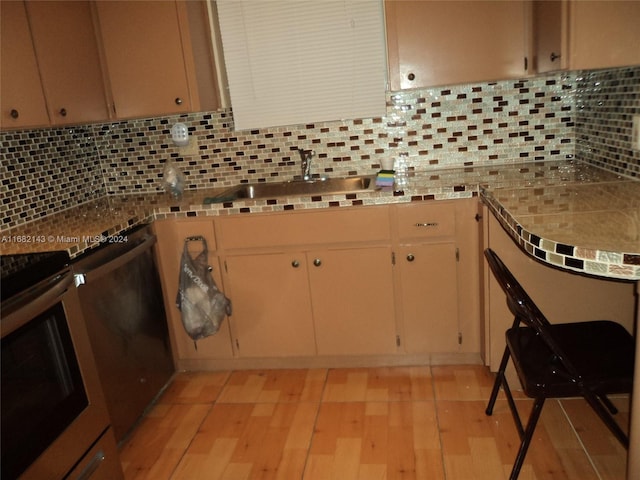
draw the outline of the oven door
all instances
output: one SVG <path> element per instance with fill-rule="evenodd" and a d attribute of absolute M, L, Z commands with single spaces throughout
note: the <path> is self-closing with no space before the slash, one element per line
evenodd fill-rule
<path fill-rule="evenodd" d="M 2 373 L 1 432 L 1 476 L 3 480 L 18 478 L 25 479 L 61 479 L 68 473 L 109 426 L 109 420 L 72 276 L 69 269 L 2 303 L 1 369 Z"/>

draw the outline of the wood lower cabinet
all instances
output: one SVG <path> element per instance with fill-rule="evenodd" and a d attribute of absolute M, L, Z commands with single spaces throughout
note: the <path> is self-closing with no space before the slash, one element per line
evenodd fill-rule
<path fill-rule="evenodd" d="M 158 250 L 174 346 L 181 368 L 223 368 L 290 365 L 291 359 L 306 365 L 358 365 L 376 363 L 396 364 L 437 361 L 480 362 L 480 313 L 478 213 L 477 198 L 463 200 L 415 202 L 405 204 L 258 214 L 218 216 L 211 220 L 183 219 L 157 221 Z M 218 334 L 198 342 L 197 351 L 183 329 L 179 312 L 173 303 L 177 291 L 178 271 L 184 237 L 203 234 L 208 240 L 216 280 L 232 303 L 234 311 Z"/>
<path fill-rule="evenodd" d="M 405 351 L 409 353 L 444 353 L 457 352 L 460 346 L 459 337 L 460 331 L 458 309 L 458 267 L 456 259 L 456 245 L 453 241 L 444 243 L 424 243 L 400 246 L 398 250 L 397 261 L 402 291 L 403 342 Z"/>
<path fill-rule="evenodd" d="M 238 356 L 251 357 L 313 356 L 316 352 L 307 267 L 304 252 L 293 251 L 284 253 L 262 254 L 230 255 L 225 258 L 225 283 L 234 308 L 232 316 L 234 343 Z"/>
<path fill-rule="evenodd" d="M 225 258 L 225 284 L 234 304 L 233 325 L 234 344 L 240 357 L 261 357 L 386 354 L 396 352 L 396 330 L 394 318 L 393 278 L 391 267 L 391 250 L 389 246 L 346 248 L 306 251 L 294 250 L 283 253 L 244 255 L 230 255 Z"/>
<path fill-rule="evenodd" d="M 229 358 L 233 356 L 229 326 L 229 319 L 224 320 L 219 330 L 215 335 L 199 340 L 196 345 L 185 331 L 182 322 L 181 314 L 176 305 L 181 256 L 183 251 L 185 238 L 198 235 L 204 236 L 207 241 L 209 252 L 209 262 L 213 269 L 213 276 L 219 288 L 223 289 L 218 257 L 216 255 L 216 242 L 212 220 L 173 219 L 154 221 L 154 230 L 158 239 L 156 250 L 167 314 L 169 323 L 169 331 L 176 364 L 178 370 L 186 369 L 191 370 L 210 366 L 210 359 Z M 194 254 L 199 253 L 200 242 L 195 242 L 194 247 Z"/>
<path fill-rule="evenodd" d="M 464 354 L 477 355 L 480 348 L 480 297 L 478 256 L 480 239 L 476 216 L 478 203 L 475 198 L 461 200 L 436 202 L 422 202 L 394 206 L 394 216 L 396 264 L 395 279 L 398 292 L 396 298 L 403 350 L 411 354 Z"/>
<path fill-rule="evenodd" d="M 233 329 L 238 356 L 345 356 L 394 354 L 397 350 L 388 206 L 368 208 L 342 209 L 225 217 L 216 219 L 221 248 L 225 253 L 225 281 L 234 304 Z"/>
<path fill-rule="evenodd" d="M 318 355 L 347 355 L 392 354 L 397 352 L 392 263 L 392 252 L 390 246 L 377 246 L 339 249 L 315 250 L 307 254 L 307 259 L 317 346 Z"/>

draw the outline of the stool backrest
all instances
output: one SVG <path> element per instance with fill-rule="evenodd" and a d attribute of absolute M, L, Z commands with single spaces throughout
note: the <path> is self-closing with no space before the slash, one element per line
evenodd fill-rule
<path fill-rule="evenodd" d="M 564 366 L 565 374 L 578 380 L 580 375 L 553 336 L 550 328 L 550 323 L 513 275 L 494 251 L 487 248 L 484 253 L 490 267 L 496 279 L 506 294 L 508 307 L 514 316 L 513 328 L 517 328 L 521 322 L 535 331 L 549 348 L 552 354 L 551 360 L 556 367 L 559 363 Z"/>

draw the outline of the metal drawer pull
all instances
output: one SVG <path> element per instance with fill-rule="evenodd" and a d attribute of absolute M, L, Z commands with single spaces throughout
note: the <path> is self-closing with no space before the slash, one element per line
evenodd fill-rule
<path fill-rule="evenodd" d="M 415 226 L 418 227 L 436 227 L 440 224 L 437 222 L 430 222 L 428 223 L 416 223 Z"/>
<path fill-rule="evenodd" d="M 88 480 L 96 471 L 105 459 L 105 454 L 103 450 L 100 450 L 90 461 L 77 478 L 77 480 Z"/>

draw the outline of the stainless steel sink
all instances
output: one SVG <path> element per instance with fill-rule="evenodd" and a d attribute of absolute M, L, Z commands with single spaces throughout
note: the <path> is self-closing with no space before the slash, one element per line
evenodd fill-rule
<path fill-rule="evenodd" d="M 215 196 L 206 198 L 204 203 L 215 203 L 246 199 L 260 199 L 287 196 L 318 195 L 344 194 L 371 191 L 376 190 L 375 176 L 358 176 L 354 177 L 333 178 L 305 180 L 296 180 L 284 182 L 241 184 L 230 188 Z"/>

